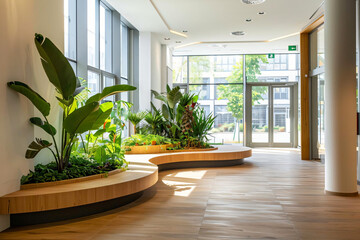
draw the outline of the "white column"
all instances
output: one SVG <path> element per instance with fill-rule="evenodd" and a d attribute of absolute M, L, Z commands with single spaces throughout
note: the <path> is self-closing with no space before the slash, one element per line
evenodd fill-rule
<path fill-rule="evenodd" d="M 356 127 L 356 0 L 325 0 L 325 101 L 326 105 L 325 114 L 326 157 L 325 162 L 325 187 L 326 193 L 340 195 L 352 195 L 357 194 L 357 155 L 356 148 L 357 144 Z"/>

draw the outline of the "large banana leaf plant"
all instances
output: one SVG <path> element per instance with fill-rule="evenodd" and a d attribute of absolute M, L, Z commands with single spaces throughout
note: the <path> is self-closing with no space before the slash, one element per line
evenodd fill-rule
<path fill-rule="evenodd" d="M 30 118 L 30 122 L 36 126 L 44 130 L 51 138 L 52 142 L 43 139 L 37 138 L 30 144 L 26 152 L 25 157 L 29 159 L 33 158 L 43 149 L 49 149 L 53 155 L 58 167 L 58 171 L 62 172 L 68 165 L 72 148 L 76 140 L 78 135 L 91 130 L 97 130 L 111 114 L 113 106 L 113 102 L 99 103 L 106 97 L 122 92 L 135 90 L 135 87 L 128 85 L 118 85 L 107 87 L 100 93 L 94 95 L 87 100 L 85 105 L 78 108 L 76 101 L 76 96 L 84 90 L 80 83 L 67 59 L 57 47 L 53 43 L 50 39 L 44 37 L 40 34 L 35 34 L 35 44 L 40 56 L 43 68 L 50 82 L 54 85 L 57 92 L 55 96 L 63 110 L 62 117 L 61 130 L 57 131 L 55 127 L 51 125 L 48 119 L 51 107 L 49 102 L 24 83 L 15 81 L 7 83 L 9 87 L 28 98 L 39 111 L 43 117 L 34 117 Z M 56 134 L 61 134 L 60 138 L 61 142 L 57 143 L 55 139 Z"/>

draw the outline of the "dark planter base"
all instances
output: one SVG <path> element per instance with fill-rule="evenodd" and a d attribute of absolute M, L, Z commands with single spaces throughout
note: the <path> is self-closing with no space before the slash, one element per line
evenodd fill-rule
<path fill-rule="evenodd" d="M 20 226 L 48 223 L 66 220 L 82 217 L 108 211 L 112 209 L 120 207 L 130 203 L 136 200 L 142 196 L 143 191 L 136 193 L 126 196 L 96 203 L 80 206 L 68 208 L 54 210 L 38 212 L 27 213 L 15 214 L 10 214 L 10 221 L 11 227 Z"/>
<path fill-rule="evenodd" d="M 230 160 L 210 161 L 196 161 L 182 162 L 178 162 L 162 164 L 158 165 L 159 172 L 160 171 L 176 169 L 193 168 L 201 168 L 218 167 L 222 167 L 240 165 L 244 163 L 244 159 L 237 159 L 235 160 Z"/>

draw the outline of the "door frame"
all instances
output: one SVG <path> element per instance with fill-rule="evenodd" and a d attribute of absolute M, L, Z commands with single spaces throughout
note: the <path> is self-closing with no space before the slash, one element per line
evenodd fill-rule
<path fill-rule="evenodd" d="M 246 146 L 253 147 L 287 147 L 294 148 L 298 146 L 298 82 L 249 82 L 246 85 L 246 93 L 245 100 L 246 108 L 245 108 L 247 112 L 245 117 L 245 121 L 247 126 L 245 131 L 246 139 Z M 277 87 L 289 87 L 290 91 L 290 143 L 274 143 L 273 140 L 273 89 Z M 268 87 L 268 92 L 269 100 L 268 104 L 269 109 L 268 114 L 269 122 L 268 127 L 269 141 L 265 143 L 253 143 L 252 140 L 252 86 L 261 86 Z"/>

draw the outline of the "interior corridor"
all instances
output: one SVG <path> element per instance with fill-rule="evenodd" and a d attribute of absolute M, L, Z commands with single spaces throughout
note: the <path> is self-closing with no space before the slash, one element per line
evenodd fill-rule
<path fill-rule="evenodd" d="M 246 159 L 244 165 L 223 168 L 191 169 L 164 171 L 159 174 L 159 182 L 138 200 L 124 207 L 107 212 L 78 219 L 50 224 L 27 227 L 13 228 L 0 234 L 0 239 L 68 239 L 95 240 L 105 239 L 109 240 L 122 239 L 280 239 L 359 239 L 360 233 L 360 206 L 358 197 L 348 197 L 328 196 L 324 195 L 324 165 L 315 161 L 301 161 L 299 151 L 292 149 L 254 149 L 252 158 Z"/>

